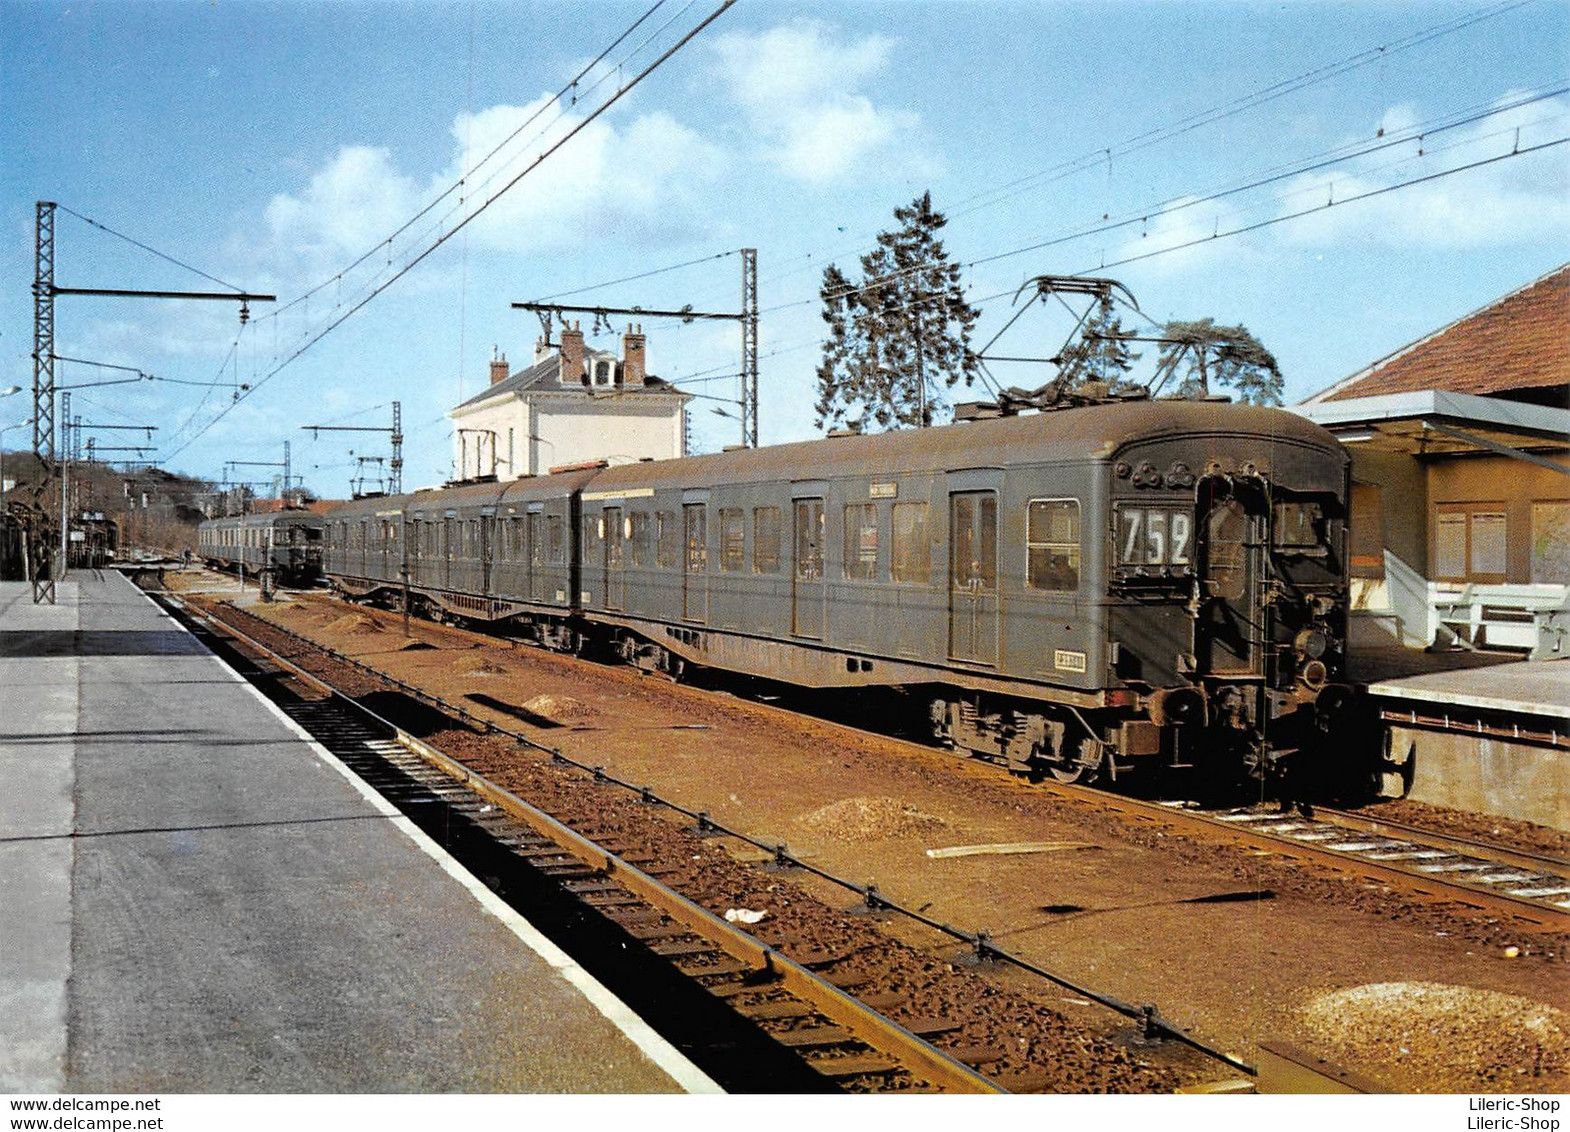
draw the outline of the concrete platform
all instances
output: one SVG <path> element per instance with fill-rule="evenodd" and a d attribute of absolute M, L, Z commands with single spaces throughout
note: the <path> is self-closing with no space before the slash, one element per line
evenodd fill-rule
<path fill-rule="evenodd" d="M 1570 722 L 1570 662 L 1559 660 L 1520 661 L 1453 671 L 1437 672 L 1378 682 L 1370 685 L 1370 692 L 1383 698 L 1467 707 Z"/>
<path fill-rule="evenodd" d="M 1391 756 L 1401 762 L 1412 759 L 1411 799 L 1570 830 L 1570 794 L 1566 790 L 1570 759 L 1570 659 L 1514 662 L 1383 680 L 1368 686 L 1387 714 Z"/>
<path fill-rule="evenodd" d="M 74 574 L 58 587 L 58 605 L 35 606 L 25 583 L 0 583 L 0 1016 L 0 1093 L 677 1092 L 714 1090 L 713 1083 L 379 798 L 116 572 Z"/>

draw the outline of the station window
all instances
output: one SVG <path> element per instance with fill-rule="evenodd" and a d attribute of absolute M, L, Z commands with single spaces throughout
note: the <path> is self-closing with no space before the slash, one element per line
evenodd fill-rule
<path fill-rule="evenodd" d="M 720 569 L 730 572 L 740 571 L 745 568 L 745 512 L 739 508 L 721 508 L 719 511 Z"/>
<path fill-rule="evenodd" d="M 895 583 L 929 583 L 931 574 L 931 557 L 928 536 L 928 504 L 924 502 L 894 503 L 892 511 L 891 578 Z"/>
<path fill-rule="evenodd" d="M 878 554 L 878 518 L 876 504 L 847 504 L 844 509 L 844 571 L 846 579 L 859 580 L 875 579 Z"/>
<path fill-rule="evenodd" d="M 1504 582 L 1507 566 L 1506 516 L 1503 505 L 1498 503 L 1471 503 L 1467 504 L 1442 504 L 1437 507 L 1435 517 L 1433 570 L 1436 581 Z"/>
<path fill-rule="evenodd" d="M 1048 591 L 1070 591 L 1078 589 L 1081 557 L 1080 540 L 1080 503 L 1074 499 L 1031 500 L 1027 513 L 1027 583 L 1029 588 Z"/>
<path fill-rule="evenodd" d="M 781 555 L 781 520 L 779 507 L 770 506 L 753 508 L 753 572 L 763 574 L 778 573 Z"/>

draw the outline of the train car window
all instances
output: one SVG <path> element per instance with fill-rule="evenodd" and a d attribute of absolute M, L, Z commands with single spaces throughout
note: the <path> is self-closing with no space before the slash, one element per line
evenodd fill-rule
<path fill-rule="evenodd" d="M 706 504 L 685 504 L 683 510 L 686 553 L 686 572 L 694 574 L 707 572 L 707 541 Z"/>
<path fill-rule="evenodd" d="M 723 571 L 734 572 L 743 570 L 745 566 L 745 511 L 739 508 L 721 508 L 719 512 L 720 560 L 720 567 Z"/>
<path fill-rule="evenodd" d="M 548 515 L 547 520 L 547 532 L 548 564 L 553 565 L 562 565 L 565 561 L 565 519 L 559 515 Z"/>
<path fill-rule="evenodd" d="M 648 567 L 650 559 L 650 516 L 648 512 L 634 511 L 628 516 L 631 565 L 637 567 Z"/>
<path fill-rule="evenodd" d="M 825 520 L 825 514 L 822 499 L 807 499 L 795 501 L 795 571 L 798 578 L 807 581 L 819 581 L 823 579 Z"/>
<path fill-rule="evenodd" d="M 1299 554 L 1306 553 L 1323 555 L 1328 552 L 1325 542 L 1325 523 L 1322 509 L 1318 503 L 1277 501 L 1274 507 L 1274 519 L 1272 531 L 1272 544 L 1276 550 Z"/>
<path fill-rule="evenodd" d="M 1078 589 L 1080 570 L 1080 505 L 1077 499 L 1047 499 L 1030 501 L 1027 513 L 1027 585 L 1033 589 L 1049 591 L 1070 591 Z"/>
<path fill-rule="evenodd" d="M 781 554 L 781 520 L 779 507 L 770 506 L 753 508 L 753 572 L 763 574 L 778 573 Z"/>
<path fill-rule="evenodd" d="M 680 536 L 674 512 L 661 511 L 656 514 L 657 533 L 657 567 L 670 569 L 677 567 L 680 541 Z"/>
<path fill-rule="evenodd" d="M 1244 598 L 1249 586 L 1249 563 L 1246 543 L 1248 532 L 1248 517 L 1243 505 L 1233 498 L 1220 502 L 1208 516 L 1208 576 L 1212 594 L 1232 602 Z"/>
<path fill-rule="evenodd" d="M 544 526 L 544 514 L 536 512 L 526 515 L 526 537 L 527 543 L 526 554 L 530 567 L 538 567 L 544 564 L 545 547 Z"/>
<path fill-rule="evenodd" d="M 878 553 L 878 525 L 876 504 L 847 504 L 844 509 L 843 546 L 844 577 L 853 580 L 870 580 L 875 579 Z"/>
<path fill-rule="evenodd" d="M 952 496 L 951 566 L 954 587 L 990 592 L 996 588 L 997 499 L 993 492 L 979 493 L 957 493 Z"/>
<path fill-rule="evenodd" d="M 894 582 L 927 584 L 930 580 L 931 566 L 930 544 L 928 540 L 928 504 L 923 502 L 895 503 L 892 510 L 891 577 Z"/>

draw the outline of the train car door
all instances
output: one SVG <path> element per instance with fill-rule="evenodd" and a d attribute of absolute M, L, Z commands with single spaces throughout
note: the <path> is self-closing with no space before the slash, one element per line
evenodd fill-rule
<path fill-rule="evenodd" d="M 683 507 L 683 525 L 685 546 L 683 584 L 683 616 L 686 620 L 703 623 L 707 621 L 709 591 L 707 542 L 706 503 L 685 503 Z"/>
<path fill-rule="evenodd" d="M 799 498 L 794 501 L 794 546 L 792 580 L 792 631 L 794 635 L 816 640 L 823 639 L 826 590 L 824 574 L 825 512 L 823 498 Z"/>
<path fill-rule="evenodd" d="M 1195 652 L 1203 672 L 1218 675 L 1263 675 L 1265 627 L 1258 620 L 1262 614 L 1262 554 L 1267 535 L 1268 503 L 1262 491 L 1209 477 L 1199 485 L 1201 610 L 1196 627 Z"/>
<path fill-rule="evenodd" d="M 461 528 L 455 517 L 455 511 L 447 511 L 444 516 L 442 526 L 442 548 L 440 571 L 440 583 L 443 589 L 450 588 L 454 559 L 457 549 L 457 542 L 461 535 Z"/>
<path fill-rule="evenodd" d="M 479 556 L 480 566 L 480 592 L 489 595 L 493 593 L 493 553 L 497 539 L 496 522 L 493 509 L 487 508 L 482 511 L 478 526 L 478 537 L 476 550 Z"/>
<path fill-rule="evenodd" d="M 546 526 L 542 503 L 530 504 L 526 519 L 526 565 L 528 581 L 526 591 L 532 601 L 546 601 L 550 598 L 545 568 L 546 542 Z"/>
<path fill-rule="evenodd" d="M 619 611 L 624 608 L 625 575 L 624 570 L 624 535 L 622 507 L 605 507 L 602 513 L 603 532 L 602 536 L 605 596 L 605 609 Z"/>
<path fill-rule="evenodd" d="M 989 491 L 951 491 L 949 522 L 950 561 L 949 606 L 949 657 L 956 660 L 985 664 L 997 663 L 999 629 L 997 492 Z"/>

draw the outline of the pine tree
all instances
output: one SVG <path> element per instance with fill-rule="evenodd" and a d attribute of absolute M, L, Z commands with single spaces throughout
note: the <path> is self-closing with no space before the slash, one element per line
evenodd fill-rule
<path fill-rule="evenodd" d="M 1180 373 L 1179 395 L 1199 399 L 1208 396 L 1214 388 L 1228 387 L 1235 391 L 1240 401 L 1261 405 L 1280 405 L 1282 400 L 1283 380 L 1275 357 L 1243 326 L 1216 326 L 1211 318 L 1196 321 L 1171 321 L 1165 327 L 1161 336 L 1164 342 L 1157 362 L 1158 380 Z"/>
<path fill-rule="evenodd" d="M 821 427 L 843 424 L 882 429 L 931 423 L 935 409 L 942 406 L 942 391 L 962 380 L 971 385 L 979 366 L 970 349 L 970 335 L 978 313 L 965 302 L 959 266 L 950 263 L 937 233 L 948 221 L 932 209 L 929 192 L 908 205 L 893 212 L 900 228 L 877 236 L 877 249 L 861 258 L 862 279 L 855 283 L 833 264 L 825 270 L 820 295 L 829 330 L 818 372 L 817 424 Z"/>
<path fill-rule="evenodd" d="M 1117 392 L 1123 387 L 1122 378 L 1142 355 L 1131 350 L 1129 343 L 1134 334 L 1122 326 L 1121 317 L 1115 315 L 1111 295 L 1098 299 L 1096 312 L 1086 322 L 1080 335 L 1059 353 L 1058 389 L 1066 393 L 1086 393 L 1097 388 L 1101 394 Z"/>

